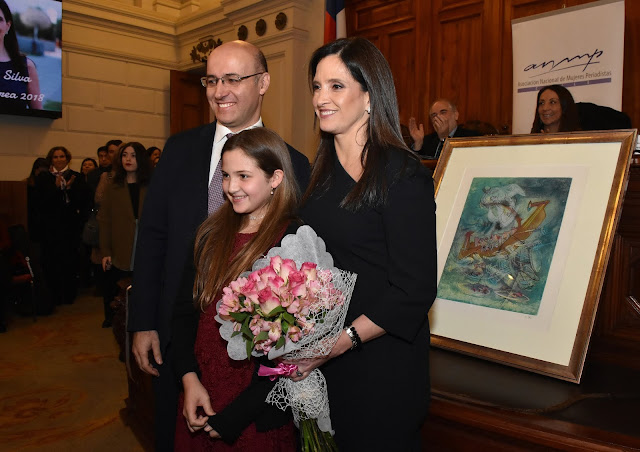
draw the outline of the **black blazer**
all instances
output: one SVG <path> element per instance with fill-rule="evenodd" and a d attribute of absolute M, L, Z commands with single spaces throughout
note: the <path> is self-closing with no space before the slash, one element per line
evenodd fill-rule
<path fill-rule="evenodd" d="M 174 301 L 177 295 L 189 250 L 196 231 L 207 215 L 208 179 L 216 122 L 172 135 L 166 142 L 161 160 L 156 167 L 148 189 L 139 225 L 132 289 L 128 310 L 128 332 L 156 330 L 159 335 L 163 356 L 171 336 L 171 321 Z M 295 173 L 300 187 L 303 192 L 309 183 L 310 167 L 307 158 L 289 146 Z"/>
<path fill-rule="evenodd" d="M 422 158 L 431 159 L 436 159 L 439 157 L 438 152 L 438 146 L 441 140 L 436 132 L 424 137 L 422 148 L 417 152 Z M 481 133 L 458 126 L 452 138 L 481 136 Z"/>

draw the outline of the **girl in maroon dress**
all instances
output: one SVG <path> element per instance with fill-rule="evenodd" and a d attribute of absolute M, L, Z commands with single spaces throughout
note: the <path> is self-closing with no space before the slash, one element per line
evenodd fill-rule
<path fill-rule="evenodd" d="M 223 451 L 296 451 L 296 437 L 290 415 L 266 403 L 265 398 L 274 384 L 267 377 L 257 377 L 257 368 L 266 358 L 235 361 L 229 358 L 226 350 L 227 342 L 219 335 L 219 325 L 215 319 L 217 302 L 221 297 L 222 288 L 238 277 L 280 240 L 293 218 L 297 203 L 298 192 L 286 143 L 275 133 L 263 127 L 242 131 L 227 140 L 222 151 L 223 190 L 226 200 L 222 207 L 201 225 L 196 235 L 193 259 L 189 259 L 174 312 L 172 346 L 175 359 L 174 369 L 181 378 L 185 394 L 181 397 L 176 428 L 175 450 L 180 451 L 208 450 Z"/>

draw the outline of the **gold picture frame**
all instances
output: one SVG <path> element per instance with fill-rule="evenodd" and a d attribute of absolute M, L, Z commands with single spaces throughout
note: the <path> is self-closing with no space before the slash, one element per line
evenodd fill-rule
<path fill-rule="evenodd" d="M 434 173 L 437 210 L 436 229 L 438 248 L 438 296 L 430 312 L 431 338 L 434 346 L 455 351 L 576 383 L 580 381 L 613 239 L 620 216 L 637 134 L 635 130 L 624 130 L 448 139 Z"/>

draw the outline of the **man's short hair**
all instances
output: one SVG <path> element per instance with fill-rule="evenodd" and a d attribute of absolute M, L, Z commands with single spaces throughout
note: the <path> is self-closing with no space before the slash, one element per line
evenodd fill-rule
<path fill-rule="evenodd" d="M 107 146 L 100 146 L 97 150 L 97 155 L 99 156 L 101 152 L 108 152 L 108 150 Z"/>
<path fill-rule="evenodd" d="M 261 50 L 257 49 L 256 60 L 257 67 L 259 71 L 265 70 L 263 71 L 268 72 L 268 67 L 265 55 L 263 53 Z"/>
<path fill-rule="evenodd" d="M 122 140 L 116 139 L 114 140 L 110 140 L 106 143 L 105 147 L 108 148 L 109 146 L 114 145 L 118 147 L 122 144 Z"/>

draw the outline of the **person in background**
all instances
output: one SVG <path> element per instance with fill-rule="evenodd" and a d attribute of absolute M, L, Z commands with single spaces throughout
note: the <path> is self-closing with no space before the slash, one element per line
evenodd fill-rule
<path fill-rule="evenodd" d="M 41 214 L 42 248 L 42 257 L 44 274 L 55 304 L 72 304 L 77 294 L 77 282 L 76 253 L 79 247 L 81 230 L 83 223 L 82 216 L 89 202 L 89 190 L 82 175 L 70 169 L 71 154 L 64 146 L 55 146 L 47 153 L 47 162 L 51 165 L 50 170 L 39 174 L 36 180 L 36 193 L 38 210 Z"/>
<path fill-rule="evenodd" d="M 423 124 L 417 125 L 415 118 L 410 118 L 409 123 L 409 130 L 414 142 L 412 149 L 419 154 L 422 158 L 437 159 L 441 153 L 445 140 L 450 137 L 468 137 L 479 136 L 478 132 L 460 127 L 457 122 L 459 115 L 456 104 L 448 99 L 438 99 L 431 104 L 429 116 L 435 132 L 425 137 L 424 128 Z"/>
<path fill-rule="evenodd" d="M 222 176 L 219 163 L 221 150 L 229 135 L 249 128 L 262 127 L 261 107 L 270 83 L 270 76 L 264 54 L 252 44 L 242 41 L 231 41 L 215 47 L 207 60 L 207 75 L 201 79 L 207 98 L 216 118 L 215 122 L 171 136 L 163 148 L 162 163 L 155 168 L 141 219 L 133 286 L 128 307 L 128 330 L 133 332 L 132 351 L 140 370 L 153 375 L 156 452 L 172 451 L 179 389 L 179 380 L 172 371 L 171 324 L 173 308 L 187 257 L 193 244 L 193 238 L 199 225 L 223 203 Z M 298 185 L 303 189 L 307 186 L 310 169 L 308 159 L 295 149 L 288 147 Z"/>
<path fill-rule="evenodd" d="M 87 182 L 91 187 L 94 193 L 97 188 L 102 173 L 111 171 L 111 159 L 108 153 L 106 146 L 100 146 L 97 150 L 98 164 L 95 170 L 91 172 L 87 175 Z"/>
<path fill-rule="evenodd" d="M 117 150 L 123 141 L 115 139 L 108 141 L 104 147 L 105 157 L 101 157 L 101 149 L 98 150 L 100 161 L 107 161 L 110 163 L 104 166 L 101 164 L 99 170 L 93 173 L 99 175 L 94 194 L 94 210 L 99 211 L 101 203 L 105 193 L 111 182 L 118 164 L 116 157 Z M 94 273 L 96 285 L 96 294 L 102 294 L 103 298 L 107 295 L 106 285 L 108 284 L 108 276 L 103 269 L 102 263 L 103 255 L 100 248 L 92 248 L 91 260 L 94 265 Z M 110 326 L 109 321 L 102 326 L 106 328 Z"/>
<path fill-rule="evenodd" d="M 103 297 L 105 318 L 101 327 L 105 328 L 112 326 L 113 312 L 110 305 L 118 291 L 117 282 L 121 279 L 132 276 L 134 252 L 138 228 L 138 220 L 144 201 L 151 170 L 144 146 L 138 142 L 130 142 L 122 145 L 119 152 L 116 156 L 115 172 L 112 181 L 107 187 L 98 213 L 100 241 L 100 248 L 103 255 L 102 262 L 102 267 L 107 276 L 105 284 Z"/>
<path fill-rule="evenodd" d="M 550 85 L 541 89 L 538 93 L 531 133 L 549 133 L 568 132 L 581 130 L 578 112 L 575 102 L 569 90 L 560 85 Z"/>
<path fill-rule="evenodd" d="M 151 164 L 152 167 L 155 167 L 158 163 L 162 154 L 162 150 L 158 147 L 152 146 L 147 149 L 147 153 L 149 157 Z"/>
<path fill-rule="evenodd" d="M 27 226 L 30 240 L 33 242 L 39 242 L 42 234 L 41 228 L 42 224 L 40 217 L 39 206 L 37 205 L 36 192 L 36 181 L 39 174 L 44 171 L 48 171 L 50 166 L 45 158 L 40 157 L 35 159 L 30 174 L 26 179 L 27 187 Z"/>
<path fill-rule="evenodd" d="M 92 158 L 86 158 L 82 161 L 81 168 L 81 173 L 84 177 L 86 182 L 89 173 L 97 169 L 98 167 L 96 160 Z"/>
<path fill-rule="evenodd" d="M 20 52 L 12 14 L 5 0 L 0 0 L 0 92 L 16 94 L 16 98 L 11 98 L 4 96 L 0 97 L 0 113 L 14 113 L 30 109 L 42 109 L 42 100 L 37 69 L 33 61 Z M 26 99 L 31 96 L 31 100 Z"/>
<path fill-rule="evenodd" d="M 79 267 L 78 272 L 80 282 L 86 287 L 92 286 L 93 281 L 93 271 L 91 259 L 92 246 L 80 242 L 79 255 Z M 94 189 L 96 189 L 89 184 L 89 177 L 92 172 L 98 169 L 98 165 L 95 159 L 91 158 L 86 158 L 82 161 L 81 168 L 81 173 L 90 191 L 89 200 L 86 213 L 83 216 L 83 229 L 85 223 L 88 221 L 94 206 Z"/>
<path fill-rule="evenodd" d="M 310 185 L 303 198 L 300 216 L 323 239 L 336 267 L 357 274 L 357 280 L 347 313 L 344 331 L 327 357 L 293 362 L 302 374 L 291 377 L 295 382 L 305 378 L 319 365 L 327 381 L 332 426 L 339 451 L 421 451 L 421 428 L 428 412 L 430 397 L 428 312 L 436 296 L 436 252 L 434 187 L 431 173 L 406 146 L 402 138 L 393 76 L 385 58 L 371 42 L 363 38 L 348 38 L 334 41 L 316 50 L 309 63 L 309 77 L 313 95 L 313 105 L 321 132 L 317 156 L 313 166 Z M 395 367 L 395 371 L 383 370 L 387 366 Z"/>

